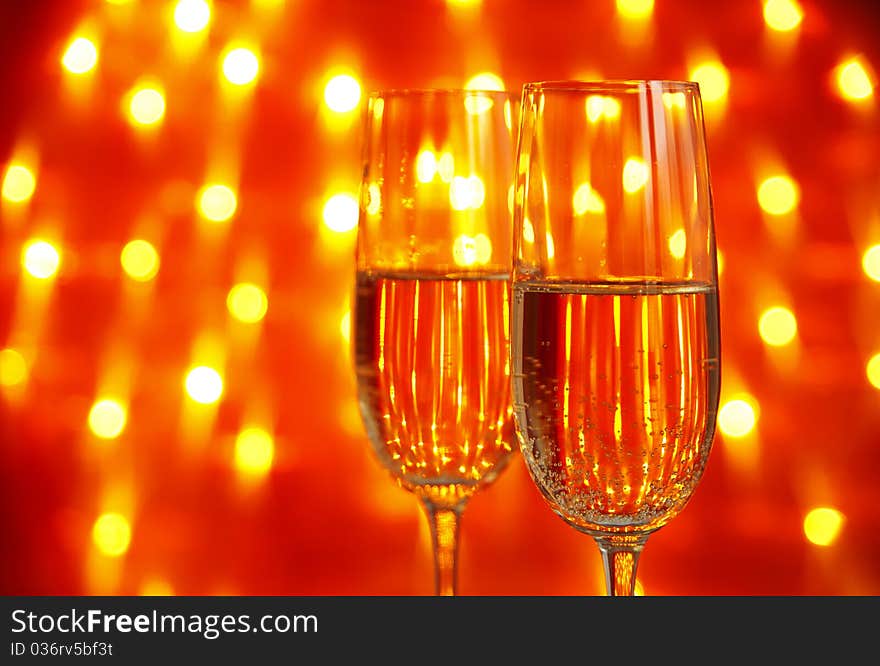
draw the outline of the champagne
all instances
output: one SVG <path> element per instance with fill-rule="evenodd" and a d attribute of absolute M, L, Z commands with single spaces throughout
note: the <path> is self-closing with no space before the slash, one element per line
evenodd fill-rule
<path fill-rule="evenodd" d="M 718 294 L 708 283 L 543 283 L 521 282 L 514 284 L 513 398 L 520 444 L 531 475 L 554 511 L 575 527 L 587 532 L 649 532 L 663 525 L 683 508 L 702 475 L 712 441 L 720 386 Z"/>
<path fill-rule="evenodd" d="M 357 275 L 355 361 L 361 412 L 373 447 L 381 461 L 404 486 L 435 501 L 458 501 L 495 478 L 511 452 L 513 436 L 509 359 L 509 290 L 507 274 L 380 274 L 363 272 Z"/>

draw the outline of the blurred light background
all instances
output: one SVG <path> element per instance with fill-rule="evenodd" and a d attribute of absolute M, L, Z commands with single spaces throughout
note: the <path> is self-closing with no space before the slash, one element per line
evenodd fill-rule
<path fill-rule="evenodd" d="M 0 179 L 0 300 L 0 508 L 3 530 L 0 582 L 4 594 L 431 594 L 430 540 L 415 499 L 397 488 L 373 460 L 358 416 L 348 350 L 360 152 L 360 119 L 369 89 L 480 85 L 518 90 L 524 81 L 567 78 L 685 78 L 701 82 L 705 105 L 720 252 L 724 367 L 720 429 L 705 477 L 688 509 L 649 541 L 638 576 L 644 594 L 879 594 L 880 578 L 880 147 L 876 84 L 880 8 L 850 1 L 498 0 L 250 0 L 4 2 L 0 8 Z M 596 546 L 550 514 L 517 457 L 499 481 L 471 502 L 463 526 L 459 588 L 463 594 L 598 594 L 604 589 Z M 615 117 L 604 105 L 587 112 Z"/>

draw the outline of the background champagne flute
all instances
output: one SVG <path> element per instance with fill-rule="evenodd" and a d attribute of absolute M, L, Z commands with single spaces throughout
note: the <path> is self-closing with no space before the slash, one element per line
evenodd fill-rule
<path fill-rule="evenodd" d="M 552 509 L 573 527 L 594 537 L 602 553 L 609 595 L 632 594 L 639 555 L 649 535 L 678 514 L 689 500 L 703 472 L 712 442 L 720 387 L 720 346 L 716 259 L 709 178 L 699 88 L 694 83 L 664 81 L 529 84 L 525 87 L 518 165 L 512 342 L 514 407 L 521 448 L 532 477 Z"/>
<path fill-rule="evenodd" d="M 360 407 L 371 443 L 380 460 L 402 486 L 420 497 L 430 523 L 435 554 L 437 594 L 455 594 L 458 523 L 466 502 L 479 487 L 493 481 L 511 453 L 513 441 L 509 381 L 509 283 L 511 240 L 508 201 L 512 186 L 514 148 L 511 99 L 506 93 L 427 90 L 386 92 L 372 96 L 368 107 L 366 153 L 358 237 L 355 312 L 355 357 Z"/>

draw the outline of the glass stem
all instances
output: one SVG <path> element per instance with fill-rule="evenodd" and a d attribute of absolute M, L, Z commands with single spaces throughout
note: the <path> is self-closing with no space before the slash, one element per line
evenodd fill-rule
<path fill-rule="evenodd" d="M 647 540 L 647 535 L 615 535 L 594 538 L 601 552 L 608 596 L 634 596 L 637 570 L 640 555 Z"/>
<path fill-rule="evenodd" d="M 451 507 L 437 505 L 426 499 L 423 506 L 430 525 L 435 565 L 435 593 L 439 596 L 455 596 L 457 585 L 457 559 L 460 523 L 464 503 Z"/>

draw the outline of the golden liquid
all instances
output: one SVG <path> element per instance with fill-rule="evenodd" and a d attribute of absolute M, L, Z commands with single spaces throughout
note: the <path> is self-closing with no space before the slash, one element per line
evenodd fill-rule
<path fill-rule="evenodd" d="M 578 284 L 517 284 L 514 288 L 513 393 L 520 446 L 532 477 L 556 513 L 579 530 L 596 533 L 648 532 L 663 525 L 684 507 L 703 472 L 713 437 L 720 385 L 718 309 L 715 289 L 701 284 L 638 285 L 622 283 Z"/>
<path fill-rule="evenodd" d="M 380 274 L 362 273 L 357 276 L 355 360 L 361 411 L 372 444 L 382 462 L 405 487 L 438 503 L 456 503 L 496 477 L 512 450 L 513 436 L 509 362 L 509 289 L 507 275 L 480 275 Z"/>

